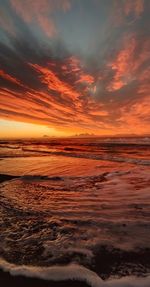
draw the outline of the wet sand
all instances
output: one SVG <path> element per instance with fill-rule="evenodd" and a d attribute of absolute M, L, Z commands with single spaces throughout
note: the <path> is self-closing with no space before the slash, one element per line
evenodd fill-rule
<path fill-rule="evenodd" d="M 77 281 L 67 280 L 69 281 L 56 282 L 44 280 L 39 279 L 35 278 L 29 278 L 22 276 L 11 276 L 8 272 L 4 272 L 0 270 L 0 286 L 4 287 L 90 287 L 86 283 Z"/>
<path fill-rule="evenodd" d="M 68 280 L 69 281 L 56 282 L 45 280 L 34 278 L 29 278 L 22 276 L 12 276 L 7 272 L 3 272 L 1 269 L 0 271 L 0 286 L 15 287 L 56 287 L 86 287 L 90 286 L 83 282 Z M 4 182 L 5 181 L 11 180 L 18 177 L 2 174 L 0 176 L 0 183 Z"/>

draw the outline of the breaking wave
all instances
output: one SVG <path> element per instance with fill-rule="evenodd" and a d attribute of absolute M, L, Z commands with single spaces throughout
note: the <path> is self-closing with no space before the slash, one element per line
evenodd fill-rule
<path fill-rule="evenodd" d="M 93 140 L 91 139 L 67 139 L 56 140 L 38 141 L 28 141 L 0 142 L 0 157 L 4 158 L 40 156 L 61 156 L 65 157 L 86 159 L 106 161 L 119 162 L 124 162 L 139 165 L 150 165 L 150 159 L 149 161 L 150 151 L 150 139 L 139 138 L 135 139 L 99 139 L 97 138 Z"/>

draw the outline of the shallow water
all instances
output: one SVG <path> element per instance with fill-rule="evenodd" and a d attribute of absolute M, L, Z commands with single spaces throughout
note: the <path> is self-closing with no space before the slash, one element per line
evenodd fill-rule
<path fill-rule="evenodd" d="M 74 263 L 88 268 L 103 278 L 115 276 L 148 274 L 150 270 L 150 177 L 149 169 L 150 159 L 150 146 L 147 139 L 145 144 L 141 138 L 138 142 L 132 139 L 129 143 L 125 140 L 114 141 L 97 139 L 71 139 L 62 141 L 54 140 L 43 142 L 27 141 L 1 142 L 1 150 L 0 173 L 18 177 L 3 181 L 0 185 L 1 214 L 2 216 L 0 238 L 1 243 L 0 254 L 7 261 L 18 265 L 54 266 Z"/>

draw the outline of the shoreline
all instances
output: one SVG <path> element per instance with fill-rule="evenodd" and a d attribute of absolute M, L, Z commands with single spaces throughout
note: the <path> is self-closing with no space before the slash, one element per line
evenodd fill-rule
<path fill-rule="evenodd" d="M 48 280 L 37 278 L 32 278 L 20 275 L 14 276 L 11 275 L 8 271 L 4 271 L 0 269 L 0 282 L 1 286 L 12 287 L 64 287 L 114 287 L 149 287 L 150 285 L 150 274 L 148 274 L 144 276 L 136 276 L 115 277 L 110 280 L 102 281 L 101 281 L 97 284 L 91 282 L 89 284 L 79 280 L 63 280 L 58 281 Z"/>
<path fill-rule="evenodd" d="M 75 280 L 68 280 L 56 282 L 47 280 L 44 280 L 36 278 L 30 278 L 23 276 L 17 275 L 19 276 L 11 276 L 9 272 L 5 272 L 1 270 L 0 271 L 0 284 L 1 286 L 14 287 L 54 287 L 87 287 L 91 286 L 87 284 L 86 283 Z"/>

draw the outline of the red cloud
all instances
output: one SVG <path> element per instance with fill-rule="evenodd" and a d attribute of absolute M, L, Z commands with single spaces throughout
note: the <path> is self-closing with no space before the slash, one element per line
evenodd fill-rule
<path fill-rule="evenodd" d="M 120 124 L 120 127 L 124 130 L 126 130 L 131 133 L 146 133 L 150 132 L 149 122 L 150 120 L 150 110 L 149 97 L 144 97 L 146 98 L 132 105 L 125 107 L 121 109 L 121 116 L 119 120 Z"/>
<path fill-rule="evenodd" d="M 108 68 L 109 67 L 114 71 L 114 75 L 112 80 L 107 87 L 108 91 L 113 91 L 118 90 L 124 86 L 128 84 L 133 80 L 137 79 L 138 80 L 142 79 L 142 77 L 138 71 L 140 67 L 145 61 L 149 59 L 150 55 L 150 41 L 147 39 L 143 39 L 142 50 L 138 55 L 139 56 L 135 56 L 136 50 L 138 47 L 140 43 L 141 39 L 136 39 L 138 38 L 134 36 L 130 37 L 129 36 L 124 38 L 124 44 L 122 50 L 120 50 L 113 61 L 108 64 Z M 144 74 L 146 75 L 147 73 L 145 70 Z"/>
<path fill-rule="evenodd" d="M 117 90 L 121 88 L 129 82 L 131 77 L 130 71 L 132 62 L 131 64 L 131 62 L 132 58 L 136 43 L 134 38 L 131 39 L 126 39 L 125 42 L 125 47 L 119 52 L 114 61 L 108 64 L 109 68 L 110 66 L 113 71 L 114 69 L 115 74 L 111 83 L 109 84 L 108 89 L 110 91 Z"/>
<path fill-rule="evenodd" d="M 22 86 L 22 83 L 21 85 L 20 81 L 6 73 L 2 70 L 0 70 L 0 76 L 4 79 L 5 79 L 11 82 L 20 86 Z"/>
<path fill-rule="evenodd" d="M 78 81 L 76 82 L 79 83 L 85 83 L 85 82 L 89 84 L 95 83 L 94 82 L 94 77 L 92 75 L 84 74 L 80 74 L 80 77 Z"/>
<path fill-rule="evenodd" d="M 57 75 L 49 69 L 38 65 L 36 64 L 30 64 L 35 70 L 41 74 L 41 81 L 46 84 L 47 84 L 49 89 L 55 91 L 59 93 L 63 96 L 65 97 L 65 96 L 73 100 L 78 98 L 79 97 L 79 93 L 72 88 L 68 83 L 66 83 L 59 79 Z"/>

